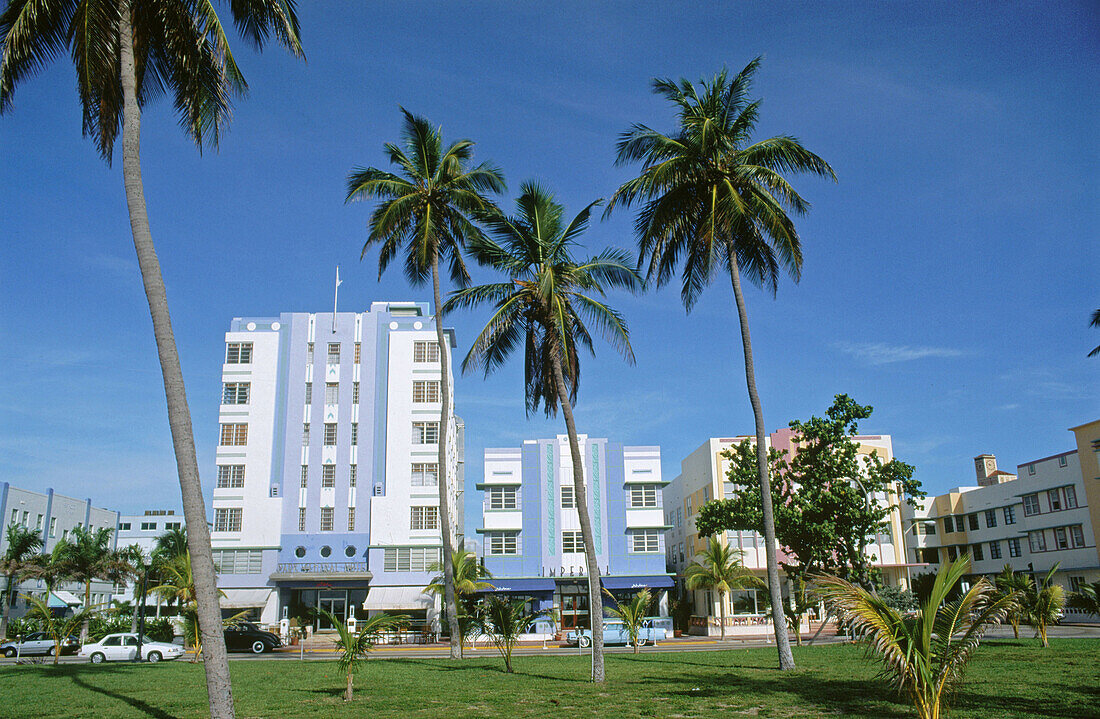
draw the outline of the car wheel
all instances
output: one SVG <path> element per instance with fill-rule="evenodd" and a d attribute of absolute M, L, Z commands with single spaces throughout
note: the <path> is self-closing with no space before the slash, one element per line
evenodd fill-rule
<path fill-rule="evenodd" d="M 55 654 L 56 648 L 53 646 L 51 646 L 47 648 L 46 652 L 46 656 L 52 656 Z"/>
<path fill-rule="evenodd" d="M 4 656 L 10 658 L 15 657 L 17 653 L 16 649 L 9 647 L 4 650 Z"/>
<path fill-rule="evenodd" d="M 99 652 L 91 654 L 90 659 L 91 663 L 95 664 L 99 664 L 105 662 L 105 655 Z"/>
<path fill-rule="evenodd" d="M 149 663 L 157 663 L 161 661 L 162 657 L 161 653 L 157 651 L 153 651 L 148 654 L 147 659 Z"/>
<path fill-rule="evenodd" d="M 581 636 L 579 639 L 579 647 L 586 648 L 590 646 L 592 642 L 591 638 L 586 636 Z"/>
<path fill-rule="evenodd" d="M 267 648 L 264 642 L 257 640 L 252 643 L 251 647 L 251 651 L 255 654 L 261 654 L 265 652 Z"/>

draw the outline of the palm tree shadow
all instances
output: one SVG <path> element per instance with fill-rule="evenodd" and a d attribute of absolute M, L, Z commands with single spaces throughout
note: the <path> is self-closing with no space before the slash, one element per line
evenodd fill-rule
<path fill-rule="evenodd" d="M 143 700 L 117 693 L 101 687 L 96 686 L 85 681 L 78 675 L 74 675 L 70 678 L 74 684 L 85 689 L 107 696 L 125 703 L 155 719 L 179 719 L 179 717 L 149 704 Z"/>

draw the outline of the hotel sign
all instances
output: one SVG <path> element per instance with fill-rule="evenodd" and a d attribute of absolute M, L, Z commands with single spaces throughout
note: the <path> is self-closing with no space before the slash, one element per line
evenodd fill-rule
<path fill-rule="evenodd" d="M 338 573 L 361 573 L 368 572 L 368 564 L 364 562 L 351 562 L 347 563 L 279 563 L 276 572 L 280 574 L 303 573 L 323 573 L 327 574 Z"/>

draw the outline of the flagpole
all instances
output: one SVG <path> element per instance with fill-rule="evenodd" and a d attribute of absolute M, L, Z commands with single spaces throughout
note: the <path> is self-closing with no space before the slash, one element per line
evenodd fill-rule
<path fill-rule="evenodd" d="M 336 333 L 337 311 L 338 289 L 341 283 L 339 276 L 339 267 L 337 264 L 336 271 L 336 275 L 334 293 L 334 304 L 332 328 L 332 333 Z"/>

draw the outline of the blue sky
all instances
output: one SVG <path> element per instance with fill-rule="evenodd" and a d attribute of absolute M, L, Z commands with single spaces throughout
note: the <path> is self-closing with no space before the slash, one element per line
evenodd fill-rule
<path fill-rule="evenodd" d="M 164 103 L 148 107 L 142 124 L 145 186 L 186 377 L 204 480 L 213 476 L 223 335 L 232 317 L 329 308 L 334 264 L 342 265 L 341 310 L 366 309 L 372 300 L 429 298 L 430 290 L 408 288 L 397 267 L 379 281 L 375 254 L 359 262 L 369 206 L 343 204 L 345 175 L 355 165 L 382 165 L 382 143 L 398 137 L 400 104 L 443 126 L 446 137 L 476 140 L 478 157 L 501 165 L 514 192 L 528 177 L 544 181 L 572 211 L 612 192 L 632 171 L 613 166 L 615 136 L 636 121 L 671 130 L 672 112 L 647 89 L 651 76 L 697 78 L 765 56 L 754 93 L 765 99 L 758 135 L 793 134 L 834 166 L 840 182 L 794 178 L 814 209 L 798 223 L 806 251 L 802 281 L 783 281 L 775 298 L 754 288 L 746 293 L 767 428 L 823 412 L 838 391 L 876 408 L 864 431 L 893 434 L 895 450 L 931 492 L 972 482 L 972 456 L 993 451 L 1004 468 L 1072 448 L 1068 427 L 1100 417 L 1100 359 L 1085 358 L 1100 339 L 1087 317 L 1100 304 L 1098 92 L 1100 10 L 1095 3 L 1020 4 L 922 3 L 829 4 L 561 3 L 301 4 L 307 64 L 273 48 L 261 57 L 236 44 L 250 87 L 218 152 L 196 153 Z M 27 488 L 54 489 L 127 511 L 180 505 L 159 370 L 129 232 L 119 165 L 108 167 L 81 135 L 72 66 L 59 61 L 18 89 L 13 110 L 0 119 L 0 267 L 0 478 Z M 719 280 L 686 317 L 675 288 L 609 299 L 630 321 L 638 364 L 627 367 L 606 344 L 585 361 L 578 415 L 579 430 L 632 444 L 660 444 L 667 479 L 706 437 L 752 432 L 731 291 Z M 524 419 L 519 360 L 492 378 L 461 377 L 456 386 L 457 411 L 466 419 L 469 482 L 480 476 L 482 449 L 564 431 L 562 420 Z M 589 230 L 586 248 L 634 247 L 629 214 L 621 213 Z M 484 317 L 467 312 L 450 318 L 464 353 Z M 476 527 L 477 492 L 469 492 L 468 523 Z"/>

